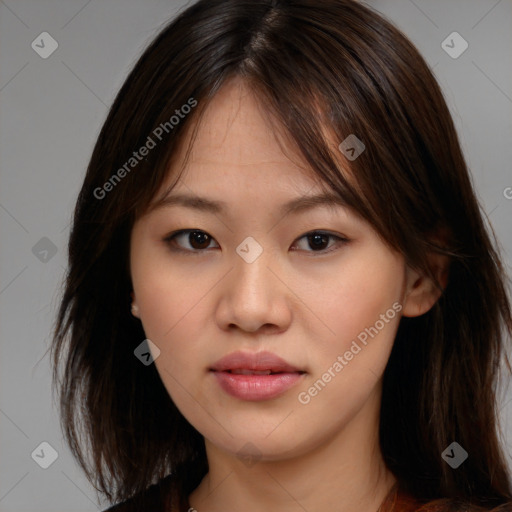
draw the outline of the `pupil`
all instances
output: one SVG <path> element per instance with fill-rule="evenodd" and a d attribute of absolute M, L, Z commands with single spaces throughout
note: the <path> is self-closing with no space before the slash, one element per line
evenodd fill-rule
<path fill-rule="evenodd" d="M 312 248 L 318 248 L 316 249 L 322 248 L 324 248 L 320 246 L 327 244 L 327 235 L 321 234 L 315 234 L 313 235 L 309 235 L 309 240 L 312 246 Z"/>
<path fill-rule="evenodd" d="M 189 235 L 189 240 L 193 248 L 204 248 L 208 246 L 209 244 L 209 237 L 206 233 L 193 231 Z"/>

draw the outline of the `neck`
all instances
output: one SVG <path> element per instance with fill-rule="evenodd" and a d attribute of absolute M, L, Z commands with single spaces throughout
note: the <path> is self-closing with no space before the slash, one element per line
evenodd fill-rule
<path fill-rule="evenodd" d="M 190 506 L 199 512 L 223 512 L 242 509 L 246 512 L 257 512 L 275 510 L 282 512 L 296 512 L 301 509 L 310 512 L 323 512 L 330 509 L 339 512 L 376 512 L 396 482 L 395 478 L 385 465 L 380 450 L 378 439 L 378 426 L 380 393 L 373 394 L 363 407 L 342 430 L 334 433 L 327 439 L 322 439 L 313 449 L 286 459 L 272 460 L 264 455 L 259 460 L 247 461 L 225 451 L 206 441 L 209 471 L 200 484 L 189 497 Z"/>

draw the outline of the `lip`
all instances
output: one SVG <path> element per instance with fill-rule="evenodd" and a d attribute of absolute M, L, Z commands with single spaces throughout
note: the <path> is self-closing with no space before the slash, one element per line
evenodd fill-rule
<path fill-rule="evenodd" d="M 286 372 L 291 373 L 304 371 L 288 363 L 283 359 L 271 352 L 265 351 L 254 353 L 236 351 L 218 360 L 210 369 L 214 371 L 225 371 L 239 369 L 244 369 L 256 371 L 270 370 L 273 372 Z"/>
<path fill-rule="evenodd" d="M 278 397 L 300 381 L 306 372 L 288 363 L 278 356 L 270 352 L 247 353 L 238 351 L 230 354 L 217 361 L 210 369 L 222 389 L 231 396 L 248 401 L 258 401 L 267 400 Z M 260 372 L 270 370 L 271 374 L 247 374 L 231 373 L 231 371 Z"/>

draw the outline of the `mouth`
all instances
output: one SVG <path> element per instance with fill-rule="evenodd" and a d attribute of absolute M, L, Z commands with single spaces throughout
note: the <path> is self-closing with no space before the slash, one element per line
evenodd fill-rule
<path fill-rule="evenodd" d="M 227 355 L 216 362 L 210 369 L 213 371 L 228 371 L 233 373 L 240 372 L 264 372 L 261 374 L 288 373 L 304 372 L 299 368 L 294 366 L 275 354 L 265 351 L 254 353 L 238 351 Z"/>
<path fill-rule="evenodd" d="M 302 374 L 306 372 L 301 371 L 293 372 L 277 371 L 273 371 L 269 369 L 267 370 L 253 370 L 241 368 L 239 369 L 227 370 L 223 370 L 224 372 L 236 375 L 274 375 L 288 373 L 297 373 Z"/>
<path fill-rule="evenodd" d="M 269 352 L 249 353 L 235 352 L 221 359 L 209 369 L 224 392 L 238 399 L 248 401 L 261 401 L 276 398 L 284 393 L 299 382 L 307 372 L 292 365 L 276 355 Z"/>

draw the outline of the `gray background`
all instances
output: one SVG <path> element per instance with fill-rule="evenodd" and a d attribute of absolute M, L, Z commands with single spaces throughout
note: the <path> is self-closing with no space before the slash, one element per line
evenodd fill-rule
<path fill-rule="evenodd" d="M 165 22 L 186 4 L 181 0 L 0 0 L 0 156 L 1 160 L 0 203 L 1 250 L 0 261 L 0 463 L 0 512 L 49 511 L 85 512 L 106 508 L 106 503 L 97 503 L 96 494 L 72 459 L 59 428 L 57 410 L 51 396 L 49 359 L 46 353 L 66 262 L 66 247 L 71 213 L 96 136 L 116 93 L 136 58 Z M 456 123 L 481 203 L 500 240 L 509 272 L 512 250 L 510 223 L 512 207 L 512 136 L 512 2 L 508 0 L 376 0 L 369 2 L 396 23 L 413 40 L 433 68 L 447 98 Z M 510 388 L 500 395 L 500 415 L 503 422 L 505 450 L 512 463 L 512 393 Z M 455 60 L 446 53 L 440 44 L 455 30 L 470 44 L 467 50 Z M 42 469 L 30 455 L 45 440 L 58 452 L 58 457 L 48 469 Z M 58 42 L 57 51 L 43 60 L 30 45 L 45 30 Z M 50 455 L 39 451 L 41 461 Z"/>

